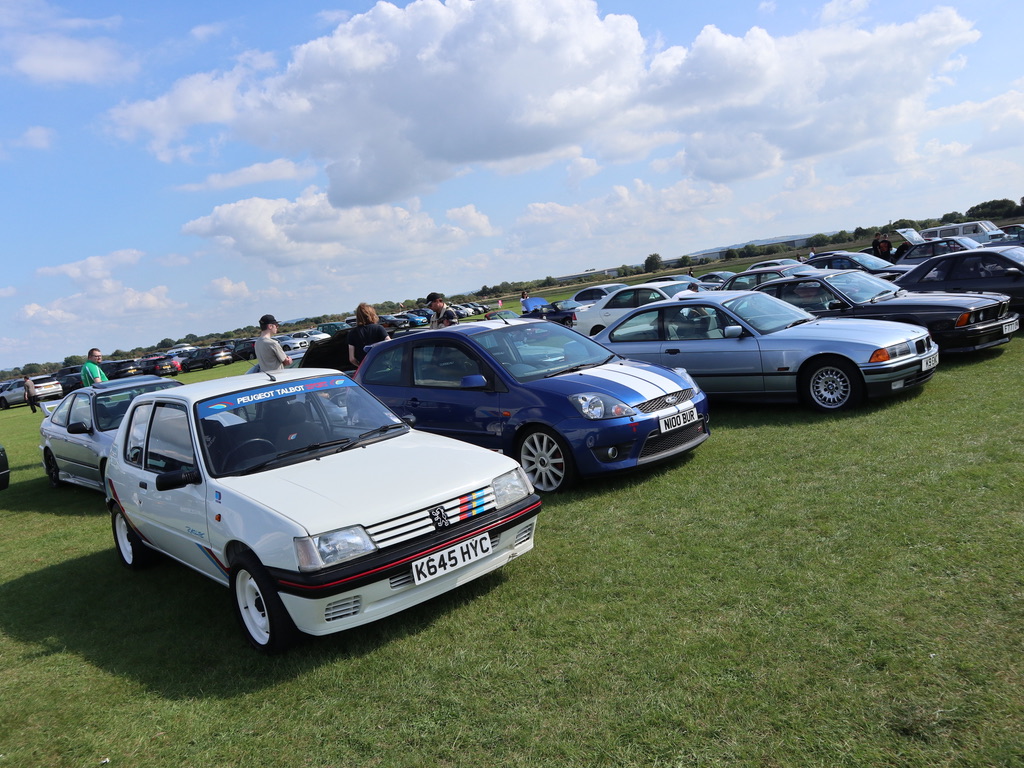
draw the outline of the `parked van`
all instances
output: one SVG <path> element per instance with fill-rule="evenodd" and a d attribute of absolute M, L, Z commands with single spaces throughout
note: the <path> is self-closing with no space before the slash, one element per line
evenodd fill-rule
<path fill-rule="evenodd" d="M 962 236 L 971 238 L 981 244 L 1006 238 L 1006 233 L 990 221 L 976 221 L 958 224 L 948 224 L 922 231 L 921 236 L 926 239 L 935 239 Z"/>

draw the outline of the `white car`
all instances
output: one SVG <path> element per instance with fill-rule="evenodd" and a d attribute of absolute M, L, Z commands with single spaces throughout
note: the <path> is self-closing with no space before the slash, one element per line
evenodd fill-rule
<path fill-rule="evenodd" d="M 145 566 L 158 551 L 230 588 L 236 615 L 251 646 L 268 654 L 286 649 L 299 631 L 316 636 L 345 630 L 397 613 L 490 572 L 531 549 L 541 502 L 520 466 L 510 458 L 469 444 L 414 430 L 346 375 L 325 369 L 300 369 L 223 378 L 141 395 L 131 402 L 108 455 L 106 491 L 116 549 L 122 563 L 132 569 Z"/>
<path fill-rule="evenodd" d="M 324 333 L 315 329 L 309 329 L 305 330 L 292 332 L 290 335 L 292 338 L 305 339 L 310 345 L 315 341 L 330 339 L 330 334 Z"/>
<path fill-rule="evenodd" d="M 594 335 L 637 307 L 650 303 L 671 298 L 677 294 L 690 290 L 691 282 L 667 281 L 666 282 L 648 283 L 622 287 L 607 295 L 590 306 L 576 309 L 576 330 L 587 335 Z"/>

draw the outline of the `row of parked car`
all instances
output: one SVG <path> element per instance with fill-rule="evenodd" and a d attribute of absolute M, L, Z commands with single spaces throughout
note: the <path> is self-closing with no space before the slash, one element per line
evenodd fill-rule
<path fill-rule="evenodd" d="M 396 612 L 486 573 L 532 549 L 541 493 L 566 489 L 576 480 L 675 459 L 711 438 L 709 396 L 800 402 L 827 414 L 853 407 L 867 398 L 895 395 L 928 383 L 939 365 L 939 349 L 964 351 L 1006 344 L 1020 325 L 1011 296 L 1004 293 L 915 294 L 866 270 L 784 264 L 757 268 L 779 273 L 741 289 L 704 279 L 660 280 L 637 286 L 616 285 L 588 308 L 578 301 L 571 321 L 501 316 L 438 330 L 396 329 L 392 340 L 372 345 L 358 371 L 349 372 L 347 325 L 306 346 L 295 371 L 234 376 L 183 386 L 163 378 L 142 376 L 84 388 L 51 407 L 41 427 L 44 466 L 52 484 L 76 483 L 104 491 L 117 555 L 127 568 L 141 568 L 161 552 L 228 587 L 239 624 L 252 647 L 269 652 L 284 650 L 299 632 L 317 635 L 346 629 Z M 1016 264 L 1004 277 L 1019 281 L 1024 254 L 985 249 Z M 369 479 L 388 476 L 401 465 L 404 480 L 382 493 Z M 607 306 L 614 296 L 627 306 Z M 602 321 L 603 309 L 618 311 Z"/>

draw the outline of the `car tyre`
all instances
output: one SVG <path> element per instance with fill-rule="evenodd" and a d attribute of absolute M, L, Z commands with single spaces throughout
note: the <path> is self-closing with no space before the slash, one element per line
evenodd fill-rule
<path fill-rule="evenodd" d="M 51 451 L 48 448 L 44 453 L 44 469 L 48 479 L 51 488 L 60 488 L 63 484 L 59 474 L 59 468 Z"/>
<path fill-rule="evenodd" d="M 545 428 L 537 428 L 526 433 L 519 443 L 517 458 L 534 487 L 545 492 L 552 492 L 566 489 L 571 486 L 575 478 L 575 468 L 572 456 L 562 439 L 553 432 Z"/>
<path fill-rule="evenodd" d="M 800 375 L 800 393 L 805 402 L 817 410 L 825 412 L 838 412 L 858 405 L 864 399 L 864 384 L 860 372 L 855 365 L 844 359 L 835 357 L 814 358 L 806 364 Z"/>
<path fill-rule="evenodd" d="M 591 336 L 593 336 L 604 330 L 605 326 L 601 325 L 595 325 L 591 330 L 589 334 Z"/>
<path fill-rule="evenodd" d="M 0 409 L 5 410 L 9 409 L 9 404 L 7 400 L 5 399 L 0 399 Z"/>
<path fill-rule="evenodd" d="M 155 552 L 145 545 L 137 533 L 128 522 L 120 506 L 115 506 L 111 513 L 112 531 L 118 557 L 123 566 L 131 570 L 138 570 L 146 567 L 151 564 L 155 558 Z"/>
<path fill-rule="evenodd" d="M 205 370 L 209 370 L 213 367 L 211 361 L 208 360 L 203 363 L 203 367 Z"/>
<path fill-rule="evenodd" d="M 297 630 L 278 593 L 275 585 L 266 570 L 252 552 L 247 551 L 238 556 L 231 569 L 230 585 L 236 617 L 250 645 L 257 650 L 267 654 L 279 653 L 287 649 L 295 640 Z"/>

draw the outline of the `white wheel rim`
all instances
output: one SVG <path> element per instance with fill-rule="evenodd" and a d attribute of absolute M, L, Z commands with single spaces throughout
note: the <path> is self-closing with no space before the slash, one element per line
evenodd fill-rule
<path fill-rule="evenodd" d="M 842 406 L 851 396 L 851 383 L 848 377 L 842 370 L 831 366 L 817 370 L 811 380 L 811 395 L 818 404 L 826 408 L 836 408 Z"/>
<path fill-rule="evenodd" d="M 270 638 L 270 623 L 264 600 L 258 585 L 249 572 L 243 569 L 237 574 L 235 590 L 239 611 L 246 629 L 255 642 L 261 645 L 266 645 Z"/>
<path fill-rule="evenodd" d="M 554 491 L 559 487 L 565 478 L 566 470 L 566 459 L 557 441 L 549 435 L 540 432 L 529 435 L 524 441 L 521 452 L 521 463 L 531 481 L 536 488 L 543 491 Z"/>
<path fill-rule="evenodd" d="M 128 564 L 132 564 L 134 555 L 133 548 L 129 535 L 129 530 L 128 525 L 123 515 L 117 514 L 115 521 L 115 528 L 118 548 L 123 558 Z"/>

